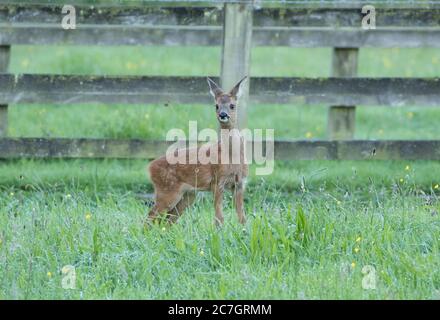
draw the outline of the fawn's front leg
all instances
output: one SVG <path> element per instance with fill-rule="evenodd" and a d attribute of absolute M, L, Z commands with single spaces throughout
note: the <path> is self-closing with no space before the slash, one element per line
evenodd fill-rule
<path fill-rule="evenodd" d="M 235 183 L 234 194 L 235 192 L 235 203 L 236 211 L 238 218 L 238 219 L 241 224 L 245 224 L 246 223 L 246 219 L 243 206 L 244 196 L 244 185 L 242 181 L 240 181 Z"/>
<path fill-rule="evenodd" d="M 223 188 L 217 185 L 216 184 L 214 191 L 214 195 L 215 213 L 215 223 L 218 227 L 219 226 L 223 224 L 224 220 L 222 209 L 223 201 Z"/>

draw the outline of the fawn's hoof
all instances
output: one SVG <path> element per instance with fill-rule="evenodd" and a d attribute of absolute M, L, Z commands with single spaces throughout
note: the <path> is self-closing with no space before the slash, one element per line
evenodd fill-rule
<path fill-rule="evenodd" d="M 220 219 L 216 218 L 214 220 L 214 224 L 218 227 L 222 227 L 224 223 L 224 219 Z"/>
<path fill-rule="evenodd" d="M 146 230 L 150 229 L 152 225 L 152 221 L 151 221 L 148 219 L 144 219 L 143 222 L 143 229 Z"/>

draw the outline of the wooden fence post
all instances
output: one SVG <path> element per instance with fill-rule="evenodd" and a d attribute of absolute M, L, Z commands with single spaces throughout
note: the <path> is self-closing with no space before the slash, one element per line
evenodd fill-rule
<path fill-rule="evenodd" d="M 0 137 L 4 137 L 7 136 L 8 126 L 8 105 L 4 105 L 0 104 Z M 0 46 L 0 73 L 7 72 L 8 70 L 10 54 L 10 46 Z"/>
<path fill-rule="evenodd" d="M 330 106 L 328 114 L 328 138 L 331 140 L 346 140 L 353 139 L 355 130 L 355 106 Z M 354 77 L 357 75 L 358 57 L 358 48 L 333 48 L 332 67 L 332 77 Z"/>
<path fill-rule="evenodd" d="M 240 80 L 246 75 L 249 76 L 251 51 L 253 6 L 251 0 L 246 0 L 246 3 L 226 3 L 224 9 L 223 39 L 221 69 L 221 85 L 224 90 L 229 90 Z M 250 78 L 244 85 L 244 90 L 240 102 L 238 113 L 239 128 L 245 128 L 247 125 L 247 107 L 249 99 L 249 88 Z"/>

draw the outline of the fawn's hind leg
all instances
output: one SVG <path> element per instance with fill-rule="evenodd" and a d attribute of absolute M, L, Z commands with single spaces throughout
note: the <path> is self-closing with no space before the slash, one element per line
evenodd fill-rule
<path fill-rule="evenodd" d="M 154 221 L 160 213 L 167 212 L 173 209 L 181 199 L 183 194 L 178 188 L 177 190 L 173 191 L 168 191 L 156 190 L 156 197 L 155 204 L 148 214 L 149 221 Z"/>
<path fill-rule="evenodd" d="M 180 215 L 182 215 L 185 209 L 193 204 L 195 199 L 195 192 L 193 191 L 189 191 L 185 193 L 184 194 L 181 199 L 177 204 L 172 210 L 168 211 L 168 216 L 169 222 L 173 223 L 176 222 Z"/>

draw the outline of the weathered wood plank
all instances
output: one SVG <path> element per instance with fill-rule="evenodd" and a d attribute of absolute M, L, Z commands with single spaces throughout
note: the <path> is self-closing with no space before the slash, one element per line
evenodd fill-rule
<path fill-rule="evenodd" d="M 8 105 L 6 104 L 1 104 L 0 102 L 0 137 L 2 137 L 7 136 L 8 130 Z M 4 72 L 8 72 L 9 63 L 10 59 L 10 46 L 0 46 L 0 73 Z"/>
<path fill-rule="evenodd" d="M 265 8 L 254 11 L 254 25 L 260 27 L 264 26 L 305 27 L 361 27 L 361 22 L 364 16 L 360 7 L 350 8 L 292 8 L 284 9 Z M 383 27 L 440 27 L 440 9 L 426 9 L 422 8 L 416 9 L 402 8 L 398 9 L 394 8 L 376 10 L 376 25 Z"/>
<path fill-rule="evenodd" d="M 154 45 L 177 46 L 185 45 L 208 46 L 220 46 L 222 42 L 222 26 L 125 26 L 105 25 L 100 26 L 78 25 L 76 30 L 64 30 L 59 27 L 36 25 L 16 25 L 0 24 L 0 45 L 52 45 L 56 44 L 75 45 L 140 45 L 145 46 Z M 342 48 L 359 47 L 440 47 L 440 28 L 411 29 L 407 28 L 378 28 L 374 30 L 362 30 L 358 28 L 346 28 L 254 27 L 252 45 L 257 46 L 319 47 L 338 47 Z"/>
<path fill-rule="evenodd" d="M 149 159 L 158 157 L 166 151 L 168 144 L 164 141 L 155 141 L 151 140 L 147 141 L 137 140 L 77 139 L 53 138 L 49 139 L 45 138 L 0 138 L 0 158 L 26 158 L 30 157 L 39 158 L 144 158 Z"/>
<path fill-rule="evenodd" d="M 246 3 L 238 4 L 227 4 L 225 7 L 225 13 L 222 50 L 221 65 L 221 85 L 224 90 L 229 90 L 245 76 L 249 76 L 251 54 L 252 32 L 252 11 L 251 0 Z M 249 100 L 249 79 L 242 86 L 243 92 L 240 101 L 240 107 L 238 110 L 238 126 L 244 129 L 247 125 L 247 107 Z"/>
<path fill-rule="evenodd" d="M 274 1 L 256 0 L 254 4 L 256 8 L 276 8 L 289 9 L 296 8 L 320 9 L 335 8 L 339 9 L 362 8 L 365 4 L 373 5 L 377 8 L 384 9 L 389 8 L 400 9 L 404 8 L 409 9 L 420 9 L 418 8 L 432 9 L 439 8 L 440 4 L 435 0 L 423 0 L 419 1 L 397 0 L 392 1 L 376 0 L 338 0 L 325 1 L 291 0 L 282 0 Z"/>
<path fill-rule="evenodd" d="M 395 140 L 378 141 L 368 140 L 341 140 L 339 141 L 277 141 L 275 144 L 275 159 L 284 160 L 315 160 L 319 159 L 324 160 L 436 160 L 440 159 L 440 141 L 436 140 L 419 140 L 415 141 Z"/>
<path fill-rule="evenodd" d="M 123 25 L 129 26 L 138 25 L 149 26 L 160 25 L 215 25 L 220 26 L 223 21 L 223 6 L 217 7 L 182 7 L 130 6 L 102 6 L 85 5 L 81 6 L 74 6 L 76 10 L 76 23 L 79 25 Z M 0 23 L 17 24 L 46 24 L 60 26 L 62 18 L 62 5 L 20 4 L 0 4 Z M 432 18 L 432 15 L 426 17 L 428 21 Z"/>
<path fill-rule="evenodd" d="M 180 1 L 162 0 L 112 0 L 98 1 L 94 3 L 90 0 L 71 0 L 70 3 L 76 6 L 106 7 L 110 6 L 121 7 L 134 7 L 138 8 L 145 7 L 220 7 L 227 3 L 240 3 L 244 0 L 184 0 Z M 315 9 L 322 8 L 360 8 L 365 4 L 365 0 L 334 0 L 328 1 L 288 0 L 275 0 L 271 1 L 263 0 L 254 0 L 254 6 L 257 8 L 281 8 L 285 9 L 294 8 L 311 8 Z M 422 0 L 418 1 L 398 0 L 391 1 L 377 0 L 369 0 L 368 3 L 378 8 L 409 8 L 413 9 L 422 8 L 439 8 L 440 4 L 435 0 Z M 49 3 L 61 5 L 65 4 L 65 0 L 51 0 Z M 32 1 L 27 1 L 30 5 Z"/>
<path fill-rule="evenodd" d="M 207 7 L 191 7 L 123 6 L 83 6 L 76 6 L 77 17 L 76 21 L 78 25 L 181 25 L 195 25 L 220 26 L 223 21 L 223 6 Z M 254 13 L 254 26 L 318 27 L 360 27 L 363 16 L 360 6 L 348 8 L 300 8 L 296 7 L 288 8 L 255 8 Z M 0 4 L 0 23 L 21 24 L 53 24 L 60 25 L 62 5 L 20 4 Z M 378 10 L 376 22 L 378 26 L 411 27 L 440 27 L 440 9 L 414 8 L 383 8 Z"/>
<path fill-rule="evenodd" d="M 0 74 L 0 104 L 35 103 L 51 103 L 62 104 L 85 103 L 106 103 L 110 104 L 119 103 L 132 104 L 155 103 L 167 105 L 176 104 L 212 103 L 205 77 L 183 77 L 117 76 L 41 75 L 28 74 L 22 75 Z M 250 95 L 250 101 L 254 103 L 293 104 L 313 104 L 343 105 L 402 106 L 406 105 L 415 106 L 438 106 L 440 99 L 440 78 L 284 78 L 263 78 L 251 78 Z M 219 81 L 217 77 L 213 77 L 214 81 Z"/>
<path fill-rule="evenodd" d="M 0 4 L 0 45 L 19 44 L 69 44 L 102 45 L 203 45 L 221 46 L 223 13 L 222 5 L 207 8 L 189 7 L 156 7 L 156 5 L 135 7 L 131 6 L 114 7 L 92 6 L 81 6 L 77 8 L 77 30 L 64 30 L 60 28 L 61 14 L 61 5 Z M 358 6 L 348 8 L 323 8 L 263 9 L 254 11 L 254 45 L 295 46 L 301 47 L 330 46 L 334 47 L 361 46 L 394 47 L 440 46 L 440 31 L 436 28 L 415 30 L 411 27 L 440 27 L 440 9 L 384 9 L 377 14 L 377 23 L 379 29 L 367 31 L 359 30 L 362 15 Z M 385 26 L 405 27 L 401 29 L 380 29 Z M 344 29 L 344 27 L 358 27 L 355 29 Z M 304 26 L 320 28 L 309 29 Z"/>
<path fill-rule="evenodd" d="M 370 140 L 334 141 L 307 141 L 282 140 L 274 142 L 274 155 L 276 160 L 409 160 L 440 160 L 440 140 L 419 140 L 415 141 L 399 140 L 374 141 Z M 72 139 L 50 138 L 0 138 L 0 159 L 29 158 L 129 158 L 152 159 L 164 154 L 170 143 L 156 140 L 121 140 L 99 139 Z"/>
<path fill-rule="evenodd" d="M 13 45 L 52 45 L 56 44 L 73 45 L 131 45 L 154 46 L 160 45 L 171 46 L 191 45 L 204 46 L 220 46 L 222 37 L 222 26 L 205 27 L 195 26 L 184 26 L 180 27 L 168 26 L 119 26 L 105 25 L 101 26 L 79 25 L 73 30 L 64 30 L 58 26 L 26 25 L 8 25 L 0 24 L 0 45 L 12 44 Z"/>
<path fill-rule="evenodd" d="M 331 140 L 348 140 L 353 139 L 355 131 L 355 106 L 343 106 L 340 105 L 336 106 L 330 106 L 328 112 L 328 138 Z M 354 77 L 357 75 L 358 59 L 358 54 L 359 50 L 356 48 L 333 48 L 332 67 L 332 77 Z"/>
<path fill-rule="evenodd" d="M 440 28 L 413 29 L 409 28 L 383 28 L 378 26 L 375 30 L 364 30 L 357 28 L 311 28 L 259 27 L 253 28 L 253 46 L 277 46 L 300 47 L 337 47 L 342 48 L 365 47 L 382 47 L 386 48 L 393 47 L 440 47 Z"/>

